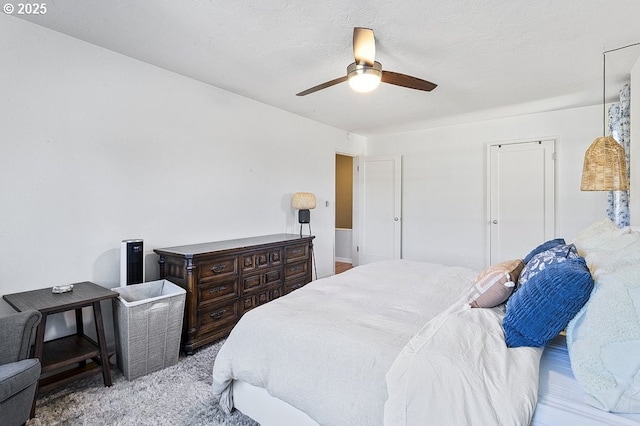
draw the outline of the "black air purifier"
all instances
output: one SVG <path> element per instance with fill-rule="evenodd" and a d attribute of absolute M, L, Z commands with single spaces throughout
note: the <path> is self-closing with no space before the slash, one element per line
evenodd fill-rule
<path fill-rule="evenodd" d="M 144 279 L 144 262 L 143 239 L 130 239 L 128 240 L 123 240 L 121 247 L 121 288 L 127 285 L 143 283 Z"/>

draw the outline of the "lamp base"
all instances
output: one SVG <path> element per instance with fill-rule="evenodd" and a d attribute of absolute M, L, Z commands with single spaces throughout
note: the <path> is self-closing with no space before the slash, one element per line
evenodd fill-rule
<path fill-rule="evenodd" d="M 311 223 L 310 222 L 310 210 L 308 209 L 300 209 L 298 213 L 298 220 L 300 224 L 306 223 L 305 224 Z"/>
<path fill-rule="evenodd" d="M 300 224 L 300 237 L 302 237 L 303 233 L 303 225 L 305 224 L 301 223 Z M 312 234 L 310 223 L 307 223 L 307 224 L 309 228 L 309 235 L 313 235 Z"/>

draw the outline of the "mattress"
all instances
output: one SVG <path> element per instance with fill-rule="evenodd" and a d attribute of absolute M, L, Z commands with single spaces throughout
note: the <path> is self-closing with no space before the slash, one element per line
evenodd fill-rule
<path fill-rule="evenodd" d="M 632 425 L 640 425 L 640 414 L 627 414 L 606 412 L 590 406 L 584 403 L 586 394 L 574 377 L 571 368 L 564 336 L 559 336 L 547 346 L 541 359 L 540 370 L 540 376 L 537 407 L 532 420 L 532 425 L 541 426 L 568 426 L 615 425 L 619 426 Z"/>

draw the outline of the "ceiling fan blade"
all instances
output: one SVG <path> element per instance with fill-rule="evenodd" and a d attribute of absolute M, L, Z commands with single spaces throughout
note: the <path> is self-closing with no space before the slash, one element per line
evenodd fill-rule
<path fill-rule="evenodd" d="M 355 62 L 359 64 L 365 64 L 369 66 L 373 66 L 375 59 L 375 40 L 373 30 L 371 29 L 359 27 L 355 27 L 353 35 L 353 49 Z"/>
<path fill-rule="evenodd" d="M 386 83 L 409 88 L 414 89 L 425 91 L 431 91 L 437 87 L 437 85 L 431 82 L 421 79 L 407 75 L 390 71 L 382 71 L 382 77 L 381 81 Z"/>
<path fill-rule="evenodd" d="M 343 76 L 326 82 L 313 87 L 296 94 L 296 96 L 304 96 L 315 92 L 332 86 L 343 82 L 347 81 L 347 76 Z"/>

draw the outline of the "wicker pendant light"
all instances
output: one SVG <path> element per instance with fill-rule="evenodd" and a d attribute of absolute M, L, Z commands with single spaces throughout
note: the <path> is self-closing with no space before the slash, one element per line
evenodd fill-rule
<path fill-rule="evenodd" d="M 591 145 L 585 153 L 582 176 L 581 187 L 581 191 L 627 191 L 629 188 L 629 182 L 627 172 L 626 157 L 624 149 L 612 136 L 598 137 Z"/>
<path fill-rule="evenodd" d="M 606 75 L 606 54 L 618 50 L 624 49 L 628 47 L 639 45 L 640 42 L 603 52 L 603 136 L 596 139 L 590 146 L 586 152 L 584 158 L 581 186 L 582 191 L 629 191 L 629 181 L 625 150 L 612 136 L 604 136 L 606 125 L 605 121 Z"/>

